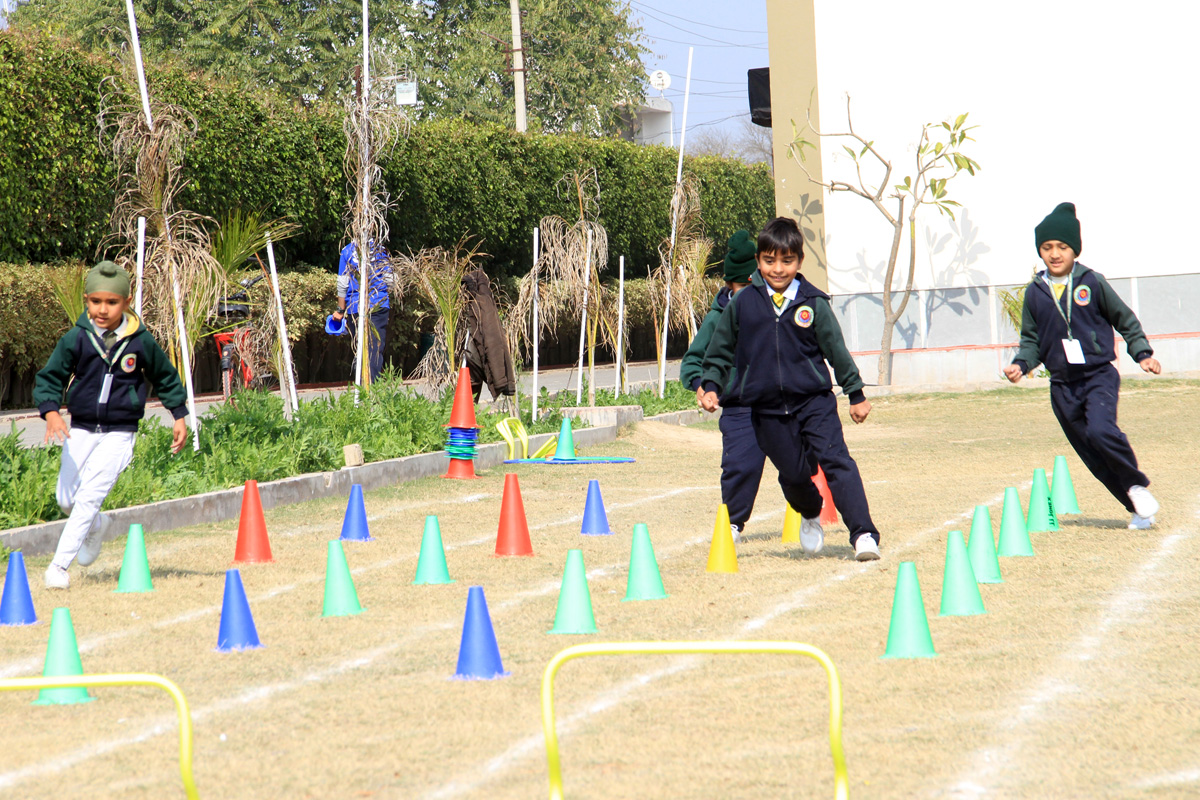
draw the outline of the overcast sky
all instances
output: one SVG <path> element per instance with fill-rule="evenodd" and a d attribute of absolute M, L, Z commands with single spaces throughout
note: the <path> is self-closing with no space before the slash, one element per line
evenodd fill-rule
<path fill-rule="evenodd" d="M 765 1 L 732 2 L 725 0 L 629 0 L 634 21 L 642 27 L 652 53 L 645 58 L 648 73 L 660 68 L 671 74 L 671 85 L 664 95 L 675 104 L 675 126 L 677 136 L 681 125 L 689 46 L 693 46 L 692 88 L 688 112 L 688 128 L 693 131 L 698 126 L 720 126 L 732 131 L 740 130 L 738 116 L 749 116 L 746 80 L 747 69 L 768 66 Z"/>

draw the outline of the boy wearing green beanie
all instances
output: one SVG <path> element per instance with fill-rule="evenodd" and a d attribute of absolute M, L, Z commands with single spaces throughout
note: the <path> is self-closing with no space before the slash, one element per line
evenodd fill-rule
<path fill-rule="evenodd" d="M 130 282 L 128 274 L 112 261 L 102 261 L 89 271 L 85 281 L 86 311 L 58 342 L 46 366 L 37 374 L 33 398 L 47 426 L 45 441 L 60 441 L 63 449 L 56 494 L 61 510 L 70 516 L 60 536 L 55 555 L 44 576 L 47 588 L 66 589 L 69 585 L 68 566 L 75 559 L 84 567 L 95 561 L 111 523 L 99 509 L 118 477 L 131 461 L 138 423 L 143 417 L 149 382 L 155 386 L 158 396 L 174 417 L 172 452 L 179 452 L 187 438 L 185 396 L 177 371 L 139 319 L 130 312 Z M 69 428 L 60 413 L 65 390 L 71 421 Z"/>
<path fill-rule="evenodd" d="M 1076 261 L 1081 251 L 1081 231 L 1074 204 L 1061 203 L 1035 227 L 1035 242 L 1046 269 L 1038 273 L 1025 289 L 1019 349 L 1013 361 L 1003 372 L 1013 384 L 1042 362 L 1051 374 L 1051 407 L 1073 449 L 1092 473 L 1132 515 L 1129 529 L 1147 529 L 1154 524 L 1159 505 L 1148 489 L 1149 478 L 1137 468 L 1137 459 L 1125 434 L 1116 426 L 1120 377 L 1112 362 L 1116 359 L 1114 327 L 1126 341 L 1128 352 L 1146 373 L 1160 374 L 1161 368 L 1134 312 L 1123 302 L 1103 276 Z"/>

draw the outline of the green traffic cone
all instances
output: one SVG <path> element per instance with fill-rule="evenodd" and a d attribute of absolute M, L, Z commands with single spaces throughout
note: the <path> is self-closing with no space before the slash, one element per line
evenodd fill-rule
<path fill-rule="evenodd" d="M 989 509 L 984 505 L 976 505 L 967 550 L 977 583 L 1003 583 L 998 559 Z"/>
<path fill-rule="evenodd" d="M 577 459 L 576 455 L 572 431 L 571 421 L 569 417 L 564 416 L 561 423 L 560 432 L 558 437 L 556 450 L 553 460 L 560 461 L 572 461 Z"/>
<path fill-rule="evenodd" d="M 341 539 L 330 541 L 328 546 L 327 567 L 322 617 L 330 617 L 356 615 L 363 612 L 350 572 Z"/>
<path fill-rule="evenodd" d="M 967 551 L 965 540 L 961 531 L 956 530 L 950 532 L 948 537 L 939 616 L 966 616 L 986 613 L 978 586 Z"/>
<path fill-rule="evenodd" d="M 1055 457 L 1050 497 L 1056 514 L 1081 514 L 1080 510 L 1065 456 L 1060 455 Z"/>
<path fill-rule="evenodd" d="M 622 600 L 647 600 L 662 599 L 667 597 L 646 524 L 639 523 L 634 526 L 626 595 Z"/>
<path fill-rule="evenodd" d="M 144 538 L 143 526 L 139 524 L 130 524 L 116 593 L 144 593 L 153 591 L 152 579 L 149 567 Z"/>
<path fill-rule="evenodd" d="M 597 632 L 583 558 L 582 549 L 569 549 L 559 596 L 554 627 L 548 632 L 552 634 L 588 634 Z"/>
<path fill-rule="evenodd" d="M 1015 488 L 1010 487 L 1005 489 L 1005 494 L 1000 527 L 998 549 L 998 556 L 1003 557 L 1034 556 L 1034 552 L 1027 532 L 1018 494 Z"/>
<path fill-rule="evenodd" d="M 426 519 L 414 584 L 422 585 L 447 584 L 455 582 L 449 577 L 438 517 L 430 514 Z"/>
<path fill-rule="evenodd" d="M 1052 501 L 1050 497 L 1046 474 L 1044 468 L 1036 468 L 1034 473 L 1026 525 L 1027 532 L 1050 532 L 1060 530 Z"/>
<path fill-rule="evenodd" d="M 44 677 L 82 676 L 83 672 L 75 634 L 69 610 L 65 607 L 53 609 L 51 625 L 43 672 Z M 88 702 L 96 699 L 89 695 L 86 687 L 75 687 L 42 689 L 33 704 L 40 705 L 72 704 Z"/>
<path fill-rule="evenodd" d="M 931 658 L 936 656 L 929 629 L 928 622 L 914 562 L 901 562 L 899 567 L 890 623 L 886 650 L 882 658 Z"/>

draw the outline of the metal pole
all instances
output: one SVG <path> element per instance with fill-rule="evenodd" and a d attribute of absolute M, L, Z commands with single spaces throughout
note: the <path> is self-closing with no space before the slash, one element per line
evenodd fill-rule
<path fill-rule="evenodd" d="M 672 220 L 667 273 L 666 299 L 661 342 L 659 373 L 659 398 L 663 397 L 665 392 L 666 355 L 671 296 L 671 287 L 674 277 L 674 269 L 673 258 L 676 240 L 678 208 L 677 198 L 682 176 L 682 171 L 685 143 L 690 84 L 692 69 L 693 48 L 689 47 L 689 51 L 681 134 L 677 163 L 677 174 L 675 188 L 672 197 Z"/>
<path fill-rule="evenodd" d="M 138 217 L 138 234 L 136 258 L 136 275 L 137 285 L 135 297 L 135 313 L 141 320 L 142 314 L 144 261 L 146 222 L 145 217 Z"/>
<path fill-rule="evenodd" d="M 284 374 L 281 378 L 281 390 L 285 395 L 285 406 L 290 408 L 292 412 L 298 411 L 298 396 L 292 359 L 292 355 L 287 330 L 275 260 L 271 235 L 267 233 L 266 242 L 271 281 L 278 314 L 278 323 L 283 369 Z"/>
<path fill-rule="evenodd" d="M 587 232 L 587 248 L 585 254 L 585 287 L 583 299 L 583 304 L 579 350 L 577 389 L 577 406 L 581 404 L 582 394 L 583 360 L 585 334 L 587 321 L 588 299 L 590 284 L 590 261 L 592 238 L 592 232 L 590 227 Z"/>
<path fill-rule="evenodd" d="M 520 17 L 519 0 L 510 0 L 510 4 L 513 50 L 513 64 L 514 86 L 516 117 L 516 131 L 521 132 L 527 131 L 524 61 Z"/>
<path fill-rule="evenodd" d="M 199 418 L 196 410 L 192 371 L 191 366 L 190 350 L 179 285 L 174 262 L 170 261 L 170 268 L 173 290 L 177 331 L 184 375 L 188 410 L 192 418 L 193 448 L 195 452 L 199 452 L 200 448 L 199 437 Z"/>
<path fill-rule="evenodd" d="M 614 396 L 619 397 L 622 383 L 621 376 L 621 370 L 623 351 L 624 301 L 624 256 L 620 256 L 619 263 L 618 323 L 617 332 L 616 359 L 615 357 L 616 366 L 614 382 Z"/>
<path fill-rule="evenodd" d="M 539 259 L 539 229 L 535 227 L 533 233 L 533 311 L 532 315 L 533 367 L 532 401 L 531 424 L 536 423 L 537 417 L 538 388 L 539 356 L 538 352 L 540 343 L 539 307 L 539 277 L 538 273 Z"/>
<path fill-rule="evenodd" d="M 369 173 L 370 155 L 368 110 L 370 86 L 369 67 L 369 21 L 368 0 L 362 0 L 363 63 L 362 78 L 362 116 L 359 127 L 360 147 L 360 169 L 362 181 L 359 211 L 360 215 L 359 240 L 356 244 L 360 269 L 358 300 L 358 355 L 355 372 L 356 379 L 355 404 L 359 398 L 359 387 L 369 385 L 370 373 L 367 364 L 367 326 L 370 322 L 369 305 L 370 292 L 367 283 L 367 262 L 372 256 L 369 250 L 370 242 L 365 230 L 366 207 L 370 200 L 370 182 Z M 450 346 L 452 352 L 453 342 Z"/>
<path fill-rule="evenodd" d="M 143 109 L 149 130 L 153 132 L 153 122 L 149 103 L 148 92 L 140 48 L 140 44 L 134 9 L 133 0 L 126 0 L 127 15 L 130 29 L 139 88 Z"/>

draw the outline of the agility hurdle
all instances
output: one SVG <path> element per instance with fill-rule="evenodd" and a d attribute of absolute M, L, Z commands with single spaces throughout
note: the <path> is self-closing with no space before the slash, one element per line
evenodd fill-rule
<path fill-rule="evenodd" d="M 118 673 L 56 677 L 35 677 L 0 679 L 0 691 L 32 690 L 79 687 L 144 686 L 157 687 L 168 693 L 174 701 L 178 711 L 180 734 L 180 772 L 185 792 L 189 800 L 198 800 L 199 795 L 195 785 L 192 769 L 193 751 L 193 732 L 190 712 L 185 696 L 175 683 L 159 675 L 142 673 Z"/>
<path fill-rule="evenodd" d="M 546 746 L 551 800 L 564 800 L 553 698 L 553 681 L 560 667 L 566 662 L 580 657 L 618 655 L 669 654 L 791 654 L 807 656 L 819 662 L 824 668 L 828 677 L 830 697 L 830 745 L 835 771 L 835 800 L 849 800 L 848 780 L 842 743 L 842 695 L 839 677 L 832 661 L 823 651 L 806 644 L 780 641 L 754 641 L 738 642 L 699 641 L 695 642 L 620 642 L 577 645 L 562 650 L 552 658 L 545 669 L 542 684 L 542 717 Z"/>

